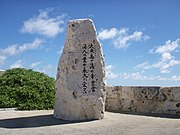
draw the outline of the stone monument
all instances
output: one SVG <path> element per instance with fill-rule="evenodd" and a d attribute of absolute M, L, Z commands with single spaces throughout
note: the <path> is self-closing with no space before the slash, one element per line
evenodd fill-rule
<path fill-rule="evenodd" d="M 65 120 L 78 120 L 97 119 L 101 119 L 104 117 L 105 107 L 105 66 L 104 59 L 101 46 L 98 40 L 96 35 L 96 31 L 92 20 L 88 19 L 79 19 L 75 20 L 70 20 L 68 23 L 66 38 L 65 45 L 61 56 L 59 61 L 57 73 L 56 84 L 56 90 L 54 112 L 54 117 Z"/>

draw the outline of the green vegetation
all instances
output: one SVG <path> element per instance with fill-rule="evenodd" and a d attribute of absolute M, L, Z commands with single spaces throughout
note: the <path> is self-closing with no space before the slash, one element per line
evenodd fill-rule
<path fill-rule="evenodd" d="M 36 72 L 34 71 L 21 68 L 13 68 L 15 69 L 8 70 L 3 73 L 0 77 L 0 108 L 16 107 L 20 110 L 34 110 L 49 109 L 53 109 L 55 91 L 54 84 L 54 79 L 42 73 Z"/>

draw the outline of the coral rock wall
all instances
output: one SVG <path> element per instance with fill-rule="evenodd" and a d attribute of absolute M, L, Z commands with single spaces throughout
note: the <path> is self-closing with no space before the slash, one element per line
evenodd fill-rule
<path fill-rule="evenodd" d="M 180 87 L 165 87 L 137 86 L 132 86 L 134 87 L 128 86 L 115 86 L 113 87 L 106 87 L 106 110 L 109 111 L 114 111 L 119 112 L 117 111 L 133 112 L 152 113 L 171 114 L 180 115 Z"/>

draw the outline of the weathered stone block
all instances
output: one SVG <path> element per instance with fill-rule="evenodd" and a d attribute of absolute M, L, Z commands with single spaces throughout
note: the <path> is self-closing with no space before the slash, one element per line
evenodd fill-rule
<path fill-rule="evenodd" d="M 101 46 L 97 38 L 95 29 L 94 25 L 92 21 L 88 19 L 79 19 L 77 20 L 73 20 L 69 21 L 68 25 L 65 45 L 61 56 L 59 61 L 57 74 L 56 85 L 56 96 L 54 110 L 54 117 L 61 119 L 68 120 L 74 120 L 97 119 L 101 119 L 104 117 L 105 105 L 105 67 L 103 55 Z"/>
<path fill-rule="evenodd" d="M 131 100 L 132 99 L 133 101 L 134 97 L 134 93 L 132 89 L 134 88 L 127 86 L 123 86 L 122 89 L 122 96 L 123 98 Z"/>

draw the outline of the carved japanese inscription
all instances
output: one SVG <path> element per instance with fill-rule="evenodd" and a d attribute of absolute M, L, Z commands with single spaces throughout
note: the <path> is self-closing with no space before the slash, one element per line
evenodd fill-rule
<path fill-rule="evenodd" d="M 96 90 L 96 81 L 98 80 L 95 73 L 95 65 L 94 61 L 95 57 L 95 48 L 93 44 L 94 43 L 89 43 L 91 44 L 83 44 L 82 47 L 82 56 L 83 54 L 82 62 L 83 66 L 82 75 L 83 80 L 82 85 L 84 95 L 85 94 L 93 92 L 97 91 Z M 90 88 L 88 91 L 88 81 L 90 81 Z"/>

